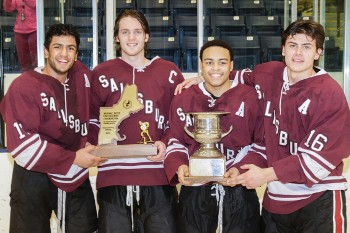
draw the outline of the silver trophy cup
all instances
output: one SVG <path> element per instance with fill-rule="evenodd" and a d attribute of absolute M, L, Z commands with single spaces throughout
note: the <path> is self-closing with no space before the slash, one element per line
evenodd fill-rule
<path fill-rule="evenodd" d="M 227 133 L 222 133 L 221 124 L 221 116 L 225 114 L 229 114 L 229 112 L 193 112 L 191 113 L 186 113 L 193 116 L 194 120 L 194 132 L 189 132 L 186 126 L 184 128 L 185 132 L 199 143 L 200 143 L 200 147 L 194 154 L 190 156 L 189 165 L 189 172 L 190 174 L 187 180 L 191 180 L 191 177 L 198 181 L 198 177 L 202 177 L 203 180 L 212 181 L 220 181 L 223 177 L 226 170 L 226 161 L 225 157 L 215 145 L 218 142 L 232 131 L 232 125 Z"/>

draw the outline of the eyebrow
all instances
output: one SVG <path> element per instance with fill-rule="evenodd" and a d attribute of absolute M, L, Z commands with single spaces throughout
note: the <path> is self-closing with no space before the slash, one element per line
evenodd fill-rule
<path fill-rule="evenodd" d="M 310 42 L 306 42 L 308 43 L 303 43 L 300 45 L 312 45 L 312 43 Z M 298 43 L 291 41 L 287 42 L 289 45 L 290 43 L 293 44 L 298 44 Z"/>
<path fill-rule="evenodd" d="M 73 47 L 77 48 L 77 46 L 73 44 L 64 45 L 64 44 L 59 43 L 56 43 L 52 44 L 53 46 L 57 45 L 64 46 Z"/>
<path fill-rule="evenodd" d="M 228 59 L 224 58 L 221 58 L 217 60 L 221 61 L 228 61 Z M 208 60 L 212 61 L 216 59 L 210 58 L 205 58 L 204 61 Z"/>

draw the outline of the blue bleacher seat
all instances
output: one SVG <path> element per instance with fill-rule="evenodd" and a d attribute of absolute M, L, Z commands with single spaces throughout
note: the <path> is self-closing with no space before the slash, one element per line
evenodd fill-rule
<path fill-rule="evenodd" d="M 197 16 L 185 15 L 176 15 L 175 17 L 175 21 L 176 29 L 178 33 L 179 37 L 181 43 L 182 38 L 185 36 L 189 36 L 194 37 L 192 36 L 197 36 Z M 211 29 L 209 23 L 209 19 L 206 15 L 203 20 L 204 28 L 204 36 L 208 36 L 211 35 Z"/>
<path fill-rule="evenodd" d="M 71 9 L 71 13 L 68 13 L 68 15 L 77 16 L 86 16 L 92 17 L 92 1 L 90 0 L 71 0 L 66 2 L 66 8 Z"/>
<path fill-rule="evenodd" d="M 182 44 L 181 51 L 181 70 L 185 72 L 197 72 L 198 70 L 198 58 L 199 60 L 198 53 L 198 37 L 194 36 L 184 36 L 181 43 Z"/>
<path fill-rule="evenodd" d="M 326 71 L 341 71 L 342 69 L 342 65 L 343 57 L 342 52 L 339 47 L 335 45 L 335 38 L 331 36 L 326 36 L 325 38 L 324 53 L 323 51 L 324 59 L 324 67 Z"/>
<path fill-rule="evenodd" d="M 260 39 L 260 43 L 262 54 L 262 62 L 273 61 L 282 61 L 282 54 L 281 37 L 279 36 L 261 36 Z"/>
<path fill-rule="evenodd" d="M 151 59 L 158 55 L 162 58 L 173 62 L 179 67 L 180 61 L 180 54 L 179 41 L 178 37 L 157 37 L 151 36 L 150 39 L 149 43 L 147 44 L 146 57 L 149 59 Z"/>
<path fill-rule="evenodd" d="M 233 4 L 235 10 L 238 15 L 266 15 L 266 10 L 265 5 L 263 0 L 235 0 Z"/>
<path fill-rule="evenodd" d="M 252 15 L 250 16 L 246 16 L 246 20 L 250 33 L 250 35 L 267 36 L 280 36 L 282 32 L 282 28 L 279 16 L 256 16 Z"/>
<path fill-rule="evenodd" d="M 78 59 L 88 67 L 91 69 L 93 68 L 93 62 L 92 58 L 93 48 L 93 38 L 91 37 L 81 37 L 80 39 L 80 43 L 78 53 Z"/>
<path fill-rule="evenodd" d="M 223 36 L 242 36 L 247 35 L 247 28 L 244 16 L 228 16 L 216 15 L 211 18 L 211 28 L 215 31 L 215 35 L 220 37 Z"/>
<path fill-rule="evenodd" d="M 171 0 L 169 4 L 170 4 L 170 10 L 175 16 L 179 15 L 196 16 L 197 14 L 197 1 L 191 0 Z"/>
<path fill-rule="evenodd" d="M 253 69 L 257 64 L 261 63 L 260 54 L 260 44 L 259 37 L 257 36 L 222 36 L 221 39 L 225 41 L 231 45 L 233 49 L 234 55 L 234 69 L 241 69 L 248 68 Z"/>
<path fill-rule="evenodd" d="M 215 15 L 233 15 L 237 14 L 233 6 L 233 0 L 214 1 L 212 0 L 205 0 L 204 2 L 204 6 L 206 10 L 206 15 L 214 16 Z"/>
<path fill-rule="evenodd" d="M 66 16 L 65 24 L 66 23 L 68 23 L 74 25 L 78 31 L 80 35 L 80 37 L 92 37 L 93 32 L 92 17 L 88 16 Z"/>
<path fill-rule="evenodd" d="M 136 0 L 117 0 L 116 3 L 116 14 L 118 15 L 122 10 L 127 9 L 136 9 Z"/>
<path fill-rule="evenodd" d="M 266 5 L 266 9 L 268 13 L 268 15 L 274 15 L 283 16 L 284 14 L 284 8 L 285 10 L 284 3 L 285 5 L 284 0 L 265 0 Z"/>
<path fill-rule="evenodd" d="M 150 16 L 161 16 L 165 15 L 165 16 L 170 14 L 169 5 L 169 4 L 168 0 L 160 0 L 162 1 L 156 0 L 147 0 L 149 1 L 141 0 L 137 0 L 137 8 L 144 14 Z"/>
<path fill-rule="evenodd" d="M 157 36 L 155 37 L 161 36 L 170 37 L 175 35 L 175 32 L 174 21 L 172 17 L 173 16 L 145 16 L 148 22 L 148 24 L 150 28 L 150 32 L 152 36 Z"/>
<path fill-rule="evenodd" d="M 20 72 L 20 67 L 17 53 L 15 45 L 15 41 L 13 28 L 15 23 L 15 16 L 0 16 L 0 23 L 2 34 L 2 40 L 1 42 L 3 46 L 3 69 L 4 73 L 9 73 Z"/>

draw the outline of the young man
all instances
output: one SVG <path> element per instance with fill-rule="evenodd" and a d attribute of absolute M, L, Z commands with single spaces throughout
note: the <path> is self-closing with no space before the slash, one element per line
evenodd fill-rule
<path fill-rule="evenodd" d="M 267 232 L 346 232 L 346 209 L 345 192 L 347 183 L 342 174 L 343 168 L 342 160 L 350 155 L 350 147 L 348 143 L 350 135 L 350 123 L 349 108 L 342 89 L 326 71 L 316 66 L 323 49 L 325 36 L 323 28 L 318 22 L 299 20 L 292 23 L 282 34 L 282 53 L 286 62 L 271 62 L 259 65 L 245 77 L 245 82 L 250 85 L 254 85 L 261 103 L 264 107 L 264 122 L 267 157 L 267 168 L 262 167 L 261 161 L 240 161 L 245 165 L 240 168 L 241 174 L 235 181 L 233 177 L 231 185 L 238 183 L 250 188 L 255 188 L 265 183 L 268 184 L 263 203 L 263 216 Z"/>
<path fill-rule="evenodd" d="M 255 233 L 259 232 L 260 206 L 255 190 L 249 190 L 242 186 L 232 187 L 226 187 L 216 184 L 212 184 L 194 187 L 192 182 L 183 180 L 189 173 L 189 158 L 199 147 L 199 143 L 185 133 L 184 129 L 185 125 L 192 132 L 194 121 L 184 114 L 191 112 L 209 112 L 222 111 L 231 113 L 222 117 L 222 129 L 225 133 L 233 125 L 233 131 L 223 138 L 217 146 L 226 157 L 226 166 L 227 172 L 224 176 L 229 177 L 235 164 L 244 157 L 250 147 L 258 148 L 252 143 L 263 143 L 263 137 L 262 114 L 259 107 L 259 103 L 254 89 L 245 85 L 238 85 L 239 72 L 235 72 L 235 81 L 229 80 L 230 72 L 233 68 L 233 50 L 225 41 L 214 40 L 206 43 L 200 50 L 201 69 L 205 81 L 175 97 L 172 102 L 170 111 L 169 140 L 164 164 L 167 176 L 173 186 L 179 182 L 182 184 L 179 201 L 180 217 L 180 233 L 215 233 L 218 226 L 221 232 L 248 232 Z M 259 151 L 264 153 L 263 148 Z"/>
<path fill-rule="evenodd" d="M 142 135 L 148 135 L 155 143 L 159 150 L 158 156 L 154 158 L 134 158 L 112 159 L 98 168 L 97 182 L 99 211 L 99 232 L 164 232 L 171 233 L 176 232 L 177 224 L 176 218 L 177 194 L 176 188 L 169 185 L 164 169 L 162 160 L 165 153 L 165 130 L 167 126 L 170 103 L 176 86 L 184 80 L 180 70 L 172 63 L 156 57 L 151 60 L 145 59 L 145 47 L 150 38 L 150 30 L 146 19 L 143 14 L 135 10 L 123 10 L 115 20 L 114 36 L 118 47 L 121 51 L 121 57 L 102 63 L 93 70 L 92 87 L 92 97 L 89 142 L 96 145 L 98 141 L 100 107 L 110 107 L 118 103 L 126 86 L 136 84 L 138 91 L 138 100 L 145 105 L 143 109 L 133 113 L 119 124 L 116 130 L 121 137 L 118 145 L 135 144 L 141 141 Z M 144 128 L 144 134 L 139 125 L 148 126 L 148 131 Z"/>
<path fill-rule="evenodd" d="M 0 105 L 0 110 L 7 127 L 7 146 L 15 161 L 14 166 L 11 189 L 11 201 L 10 232 L 50 232 L 50 221 L 52 209 L 57 213 L 63 232 L 92 232 L 97 230 L 97 216 L 93 193 L 88 177 L 88 167 L 98 165 L 104 160 L 89 153 L 95 146 L 86 147 L 89 113 L 90 71 L 79 62 L 75 62 L 80 41 L 78 32 L 72 25 L 58 24 L 50 27 L 45 37 L 45 52 L 46 64 L 44 68 L 26 72 L 13 81 Z"/>

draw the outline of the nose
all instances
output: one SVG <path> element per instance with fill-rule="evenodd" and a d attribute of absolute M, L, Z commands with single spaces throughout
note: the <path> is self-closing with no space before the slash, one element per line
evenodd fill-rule
<path fill-rule="evenodd" d="M 63 46 L 61 50 L 61 54 L 63 55 L 67 55 L 68 53 L 68 48 L 64 46 Z"/>
<path fill-rule="evenodd" d="M 299 56 L 302 52 L 302 46 L 297 46 L 296 52 Z"/>

